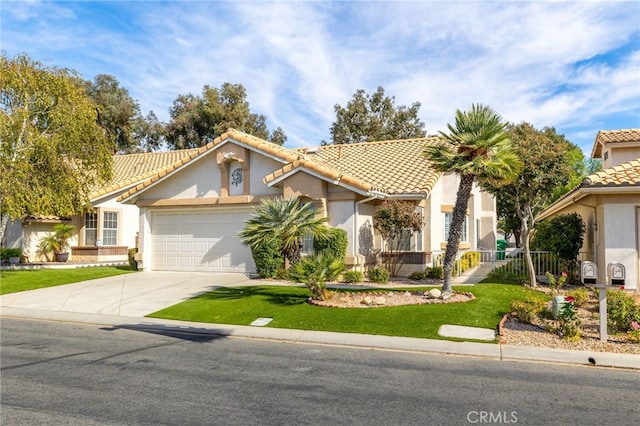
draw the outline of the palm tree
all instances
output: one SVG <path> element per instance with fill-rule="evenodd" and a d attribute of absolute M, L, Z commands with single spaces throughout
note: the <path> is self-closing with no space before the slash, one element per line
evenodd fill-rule
<path fill-rule="evenodd" d="M 459 175 L 460 181 L 455 205 L 453 210 L 444 261 L 444 279 L 443 292 L 451 292 L 451 278 L 471 191 L 475 180 L 480 184 L 489 183 L 496 185 L 508 182 L 517 176 L 521 163 L 511 144 L 500 115 L 487 106 L 474 103 L 470 111 L 456 111 L 455 126 L 448 124 L 449 134 L 441 133 L 443 144 L 425 147 L 424 154 L 432 162 L 435 169 L 441 172 L 453 172 Z"/>
<path fill-rule="evenodd" d="M 264 199 L 260 205 L 256 207 L 253 215 L 246 223 L 245 228 L 238 234 L 244 244 L 249 246 L 253 250 L 258 250 L 265 245 L 275 240 L 279 243 L 281 252 L 285 260 L 291 265 L 300 259 L 301 238 L 310 234 L 321 239 L 327 236 L 329 228 L 324 224 L 328 221 L 326 217 L 316 217 L 317 212 L 312 203 L 301 205 L 297 198 Z"/>

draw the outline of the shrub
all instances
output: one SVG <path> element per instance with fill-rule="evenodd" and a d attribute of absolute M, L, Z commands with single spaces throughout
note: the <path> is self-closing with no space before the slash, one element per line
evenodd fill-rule
<path fill-rule="evenodd" d="M 289 272 L 290 279 L 296 282 L 304 283 L 311 292 L 313 297 L 320 300 L 326 300 L 328 297 L 328 292 L 326 286 L 327 282 L 335 280 L 345 268 L 344 264 L 341 260 L 322 255 L 314 255 L 302 258 L 290 267 Z"/>
<path fill-rule="evenodd" d="M 337 259 L 344 262 L 346 255 L 346 251 L 348 244 L 347 232 L 342 229 L 336 228 L 328 228 L 328 237 L 321 239 L 314 239 L 313 243 L 315 255 L 317 254 L 329 257 L 333 259 Z"/>
<path fill-rule="evenodd" d="M 134 271 L 138 270 L 137 262 L 135 259 L 135 255 L 138 251 L 138 249 L 136 248 L 129 248 L 128 251 L 128 258 L 130 270 L 134 270 Z"/>
<path fill-rule="evenodd" d="M 574 305 L 577 307 L 583 306 L 588 300 L 589 298 L 589 290 L 586 288 L 577 288 L 577 289 L 570 291 L 567 292 L 567 296 L 573 297 L 574 299 Z"/>
<path fill-rule="evenodd" d="M 568 340 L 579 340 L 582 333 L 581 325 L 582 327 L 582 322 L 577 315 L 575 307 L 573 303 L 565 303 L 562 307 L 558 321 L 558 331 L 561 337 Z"/>
<path fill-rule="evenodd" d="M 356 271 L 350 270 L 352 271 L 348 271 L 344 272 L 343 277 L 343 282 L 348 283 L 358 283 L 363 281 L 364 277 L 363 273 L 360 271 Z"/>
<path fill-rule="evenodd" d="M 523 300 L 516 300 L 512 301 L 511 306 L 512 311 L 516 314 L 520 321 L 531 324 L 539 317 L 545 308 L 545 302 L 538 298 L 532 296 L 528 296 Z"/>
<path fill-rule="evenodd" d="M 22 255 L 22 250 L 19 248 L 0 248 L 0 259 L 5 260 L 9 259 L 11 257 L 21 257 Z"/>
<path fill-rule="evenodd" d="M 389 280 L 390 275 L 389 271 L 385 268 L 381 267 L 375 267 L 369 271 L 369 278 L 372 282 L 380 284 L 386 284 Z"/>
<path fill-rule="evenodd" d="M 607 290 L 607 319 L 608 327 L 614 332 L 624 332 L 630 330 L 632 322 L 640 322 L 640 307 L 636 306 L 633 299 L 623 291 L 619 290 Z"/>
<path fill-rule="evenodd" d="M 556 279 L 554 275 L 548 272 L 545 274 L 549 284 L 549 287 L 552 291 L 552 295 L 557 295 L 561 287 L 565 284 L 567 278 L 567 274 L 564 272 L 559 276 L 557 280 Z"/>
<path fill-rule="evenodd" d="M 417 281 L 422 280 L 426 278 L 426 274 L 425 272 L 421 272 L 418 271 L 411 273 L 408 278 L 412 280 Z"/>
<path fill-rule="evenodd" d="M 289 274 L 288 270 L 282 267 L 283 268 L 278 268 L 275 272 L 273 278 L 278 279 L 276 280 L 286 281 L 290 280 Z"/>
<path fill-rule="evenodd" d="M 256 266 L 256 271 L 261 278 L 270 278 L 275 277 L 278 268 L 282 267 L 284 260 L 280 248 L 279 240 L 264 240 L 259 246 L 253 247 L 251 249 L 253 259 Z"/>
<path fill-rule="evenodd" d="M 533 250 L 549 251 L 558 254 L 562 259 L 570 261 L 576 259 L 583 244 L 583 238 L 585 231 L 585 225 L 583 220 L 579 214 L 575 213 L 559 215 L 547 221 L 543 221 L 536 225 L 536 232 L 531 244 Z"/>
<path fill-rule="evenodd" d="M 444 277 L 444 271 L 443 267 L 439 266 L 434 266 L 432 267 L 428 267 L 426 268 L 424 273 L 426 278 L 437 279 L 443 279 Z"/>

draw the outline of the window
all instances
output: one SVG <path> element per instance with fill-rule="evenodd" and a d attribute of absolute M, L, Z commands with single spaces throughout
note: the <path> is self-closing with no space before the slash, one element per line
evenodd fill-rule
<path fill-rule="evenodd" d="M 307 234 L 301 238 L 301 254 L 309 255 L 313 254 L 314 249 L 313 248 L 313 234 Z"/>
<path fill-rule="evenodd" d="M 452 212 L 446 212 L 445 214 L 444 241 L 448 241 L 449 234 L 450 230 L 450 226 L 453 214 Z M 460 241 L 468 242 L 468 216 L 465 215 Z"/>
<path fill-rule="evenodd" d="M 91 213 L 85 213 L 84 220 L 84 245 L 95 245 L 97 241 L 97 213 L 93 212 Z"/>
<path fill-rule="evenodd" d="M 109 245 L 113 246 L 117 245 L 118 241 L 118 212 L 104 212 L 103 216 L 103 220 L 102 241 L 103 245 Z"/>

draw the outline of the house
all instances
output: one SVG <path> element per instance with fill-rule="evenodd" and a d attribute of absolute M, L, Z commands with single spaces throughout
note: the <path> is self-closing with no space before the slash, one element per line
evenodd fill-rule
<path fill-rule="evenodd" d="M 376 209 L 386 198 L 411 201 L 424 218 L 425 229 L 402 242 L 405 248 L 402 275 L 424 270 L 446 246 L 448 225 L 456 198 L 458 183 L 457 175 L 435 172 L 423 155 L 424 145 L 439 143 L 437 137 L 289 149 L 232 129 L 201 148 L 169 153 L 135 154 L 136 159 L 119 159 L 129 167 L 122 167 L 121 179 L 94 197 L 97 213 L 71 219 L 80 226 L 79 247 L 90 248 L 102 235 L 101 250 L 111 246 L 138 247 L 138 267 L 143 270 L 210 271 L 251 273 L 255 271 L 250 249 L 242 244 L 237 235 L 262 199 L 280 197 L 297 197 L 303 202 L 313 203 L 320 213 L 328 217 L 328 225 L 346 230 L 348 236 L 347 265 L 351 268 L 362 269 L 379 259 L 386 246 L 374 229 L 372 220 Z M 468 207 L 468 214 L 460 246 L 462 250 L 482 248 L 494 249 L 496 242 L 496 210 L 493 196 L 474 187 Z M 107 240 L 105 232 L 114 230 L 118 237 Z M 174 162 L 166 161 L 172 155 Z"/>
<path fill-rule="evenodd" d="M 580 251 L 587 257 L 582 260 L 593 261 L 598 267 L 598 283 L 606 283 L 607 264 L 612 263 L 620 263 L 624 265 L 626 273 L 625 288 L 639 292 L 640 270 L 640 129 L 599 131 L 596 136 L 591 157 L 602 159 L 602 170 L 587 177 L 577 187 L 548 207 L 539 218 L 545 219 L 562 214 L 577 213 L 582 217 L 586 227 L 583 245 Z"/>

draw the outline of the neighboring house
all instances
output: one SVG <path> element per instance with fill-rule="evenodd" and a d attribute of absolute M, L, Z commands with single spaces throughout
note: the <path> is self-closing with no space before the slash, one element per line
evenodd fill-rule
<path fill-rule="evenodd" d="M 9 222 L 4 237 L 3 244 L 8 247 L 20 247 L 30 262 L 46 261 L 38 252 L 38 246 L 41 238 L 50 232 L 55 224 L 63 222 L 75 225 L 78 229 L 78 233 L 71 241 L 71 249 L 70 261 L 77 262 L 127 261 L 127 249 L 136 246 L 139 218 L 139 210 L 136 206 L 123 204 L 115 201 L 120 195 L 150 176 L 196 151 L 195 149 L 178 151 L 119 155 L 113 156 L 113 180 L 105 187 L 96 189 L 91 196 L 92 210 L 87 212 L 82 216 L 61 219 L 53 216 L 32 216 Z"/>
<path fill-rule="evenodd" d="M 598 270 L 598 282 L 606 283 L 607 264 L 612 263 L 622 263 L 626 270 L 626 289 L 639 291 L 640 273 L 640 128 L 626 130 L 600 131 L 596 136 L 592 153 L 592 158 L 601 158 L 603 169 L 585 178 L 580 185 L 547 208 L 541 215 L 541 219 L 575 212 L 581 215 L 586 226 L 583 246 L 581 250 L 587 257 L 583 259 L 596 263 Z"/>
<path fill-rule="evenodd" d="M 347 263 L 350 268 L 362 269 L 380 259 L 386 245 L 373 227 L 373 214 L 384 199 L 399 199 L 413 202 L 424 219 L 424 230 L 404 241 L 404 264 L 401 274 L 424 270 L 446 247 L 448 225 L 456 198 L 459 178 L 454 174 L 442 174 L 433 170 L 423 154 L 423 146 L 440 142 L 436 137 L 316 147 L 303 149 L 289 149 L 238 131 L 231 130 L 201 148 L 177 151 L 114 156 L 114 181 L 92 195 L 92 212 L 68 220 L 79 228 L 79 235 L 72 243 L 72 261 L 126 260 L 126 248 L 138 247 L 139 268 L 145 270 L 256 272 L 250 250 L 236 236 L 261 200 L 276 197 L 297 197 L 303 202 L 312 202 L 322 215 L 326 215 L 330 226 L 344 229 L 348 234 Z M 460 246 L 461 250 L 496 247 L 496 210 L 494 197 L 474 186 Z M 12 236 L 19 235 L 20 244 L 6 244 L 22 247 L 34 262 L 38 240 L 60 219 L 50 218 L 30 218 L 13 224 Z M 312 242 L 307 240 L 302 248 L 308 250 Z"/>

